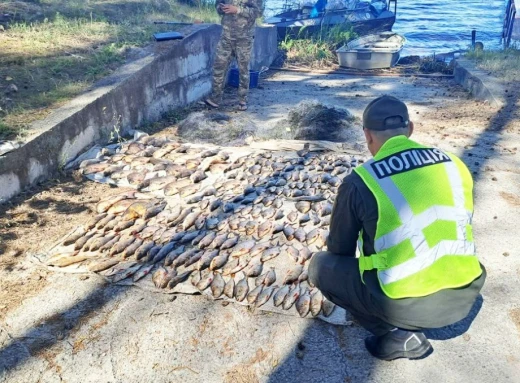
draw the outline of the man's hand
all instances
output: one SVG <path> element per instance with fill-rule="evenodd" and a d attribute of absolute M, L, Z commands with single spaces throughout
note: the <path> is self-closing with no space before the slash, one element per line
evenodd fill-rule
<path fill-rule="evenodd" d="M 220 8 L 224 13 L 229 14 L 234 14 L 238 13 L 238 7 L 228 4 L 222 4 L 221 6 L 220 4 Z"/>

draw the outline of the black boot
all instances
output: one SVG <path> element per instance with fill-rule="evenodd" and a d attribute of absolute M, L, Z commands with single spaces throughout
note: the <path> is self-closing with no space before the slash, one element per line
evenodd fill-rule
<path fill-rule="evenodd" d="M 399 358 L 417 359 L 428 353 L 432 348 L 430 343 L 424 334 L 420 332 L 412 332 L 399 329 L 395 329 L 382 336 L 372 336 L 365 339 L 365 345 L 370 354 L 379 359 L 390 361 Z"/>

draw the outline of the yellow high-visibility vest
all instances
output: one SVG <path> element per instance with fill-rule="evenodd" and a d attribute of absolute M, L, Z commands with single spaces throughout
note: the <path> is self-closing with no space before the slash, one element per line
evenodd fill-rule
<path fill-rule="evenodd" d="M 386 295 L 393 299 L 426 296 L 446 288 L 457 288 L 467 285 L 480 276 L 482 271 L 476 255 L 472 231 L 473 199 L 473 180 L 467 168 L 459 158 L 438 149 L 423 146 L 402 135 L 388 140 L 372 160 L 355 169 L 375 197 L 378 208 L 378 219 L 374 243 L 375 254 L 363 254 L 362 240 L 359 245 L 361 256 L 359 260 L 360 272 L 376 269 L 381 288 Z"/>

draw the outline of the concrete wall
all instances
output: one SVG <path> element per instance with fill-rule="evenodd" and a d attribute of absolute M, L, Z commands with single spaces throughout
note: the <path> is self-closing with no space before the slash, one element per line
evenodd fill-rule
<path fill-rule="evenodd" d="M 221 33 L 221 27 L 217 25 L 202 25 L 193 28 L 193 32 L 181 40 L 158 43 L 145 56 L 124 66 L 113 75 L 96 84 L 92 90 L 73 100 L 55 112 L 48 119 L 34 123 L 42 133 L 20 148 L 0 157 L 0 202 L 8 199 L 28 186 L 49 178 L 56 174 L 59 168 L 95 143 L 106 143 L 116 135 L 139 126 L 146 122 L 156 121 L 167 111 L 190 104 L 207 95 L 211 90 L 212 64 L 216 46 Z M 259 68 L 270 65 L 276 54 L 276 29 L 272 28 L 259 28 L 256 35 L 252 68 Z"/>

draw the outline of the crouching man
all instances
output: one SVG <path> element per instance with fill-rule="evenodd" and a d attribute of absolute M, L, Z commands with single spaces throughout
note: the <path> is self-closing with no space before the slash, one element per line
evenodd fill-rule
<path fill-rule="evenodd" d="M 430 351 L 431 345 L 421 330 L 449 325 L 467 317 L 485 281 L 486 273 L 476 256 L 472 228 L 473 200 L 473 183 L 471 175 L 464 163 L 454 155 L 416 143 L 409 138 L 414 129 L 406 105 L 394 97 L 382 96 L 371 102 L 363 113 L 363 127 L 368 148 L 374 157 L 347 176 L 339 189 L 332 214 L 327 252 L 318 253 L 312 259 L 309 268 L 309 278 L 328 299 L 349 311 L 362 326 L 374 335 L 365 339 L 366 349 L 375 357 L 385 360 L 400 358 L 420 358 Z M 359 247 L 360 257 L 355 257 L 356 243 Z"/>

